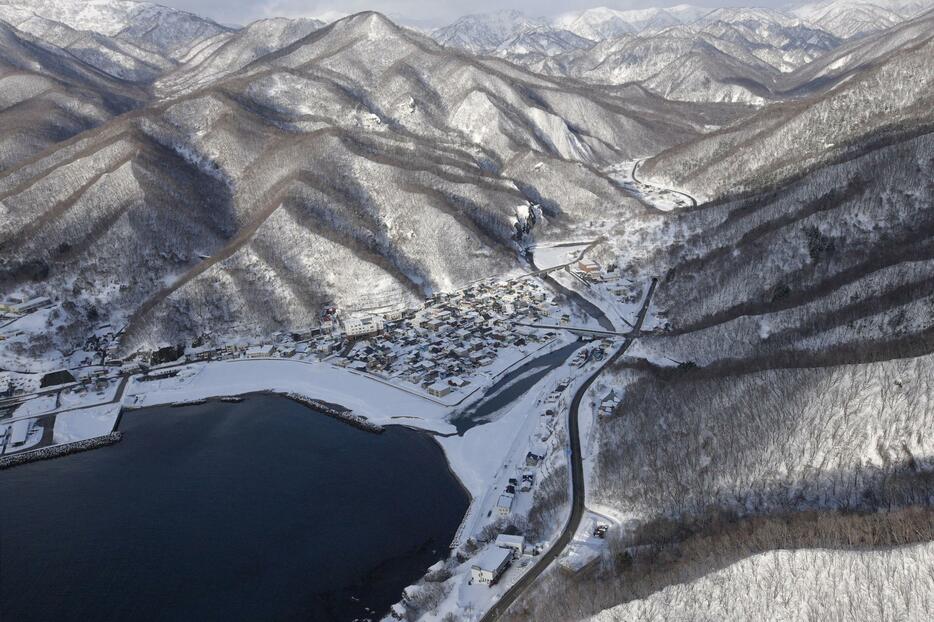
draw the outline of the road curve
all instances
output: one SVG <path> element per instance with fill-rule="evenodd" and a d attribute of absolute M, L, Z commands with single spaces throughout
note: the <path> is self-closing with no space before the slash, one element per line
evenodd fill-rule
<path fill-rule="evenodd" d="M 495 622 L 562 552 L 571 541 L 579 526 L 585 509 L 585 487 L 582 456 L 579 432 L 579 407 L 585 393 L 600 374 L 626 352 L 635 339 L 630 337 L 624 341 L 623 345 L 594 372 L 575 393 L 569 409 L 568 425 L 570 452 L 572 492 L 572 507 L 570 516 L 557 540 L 519 580 L 514 583 L 481 619 L 481 622 Z M 634 331 L 640 330 L 648 310 L 652 297 L 659 281 L 653 278 L 644 302 L 639 312 Z"/>
<path fill-rule="evenodd" d="M 692 196 L 684 192 L 668 188 L 661 188 L 675 194 L 679 194 L 687 198 L 691 203 L 693 207 L 697 207 L 698 204 L 696 199 Z M 631 173 L 631 177 L 635 182 L 644 184 L 645 185 L 651 185 L 644 181 L 637 180 L 636 173 L 639 165 L 643 163 L 644 159 L 635 161 Z"/>

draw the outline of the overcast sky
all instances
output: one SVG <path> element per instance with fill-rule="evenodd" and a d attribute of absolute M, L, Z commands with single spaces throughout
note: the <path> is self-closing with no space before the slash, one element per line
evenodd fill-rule
<path fill-rule="evenodd" d="M 480 13 L 514 8 L 533 16 L 554 16 L 565 12 L 599 6 L 621 9 L 640 8 L 688 3 L 703 6 L 778 6 L 786 2 L 774 0 L 751 0 L 747 2 L 726 0 L 658 0 L 623 0 L 619 1 L 607 0 L 476 0 L 467 3 L 462 0 L 151 0 L 157 3 L 182 9 L 210 17 L 218 22 L 230 24 L 243 24 L 259 18 L 279 16 L 292 17 L 319 17 L 323 15 L 335 16 L 367 10 L 377 10 L 399 21 L 413 25 L 443 25 L 466 13 Z"/>

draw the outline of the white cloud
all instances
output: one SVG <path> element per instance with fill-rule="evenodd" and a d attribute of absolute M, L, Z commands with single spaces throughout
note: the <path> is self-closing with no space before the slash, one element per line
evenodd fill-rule
<path fill-rule="evenodd" d="M 273 17 L 314 17 L 328 21 L 365 10 L 374 10 L 384 13 L 399 23 L 423 26 L 447 24 L 467 13 L 480 13 L 511 9 L 519 10 L 533 16 L 555 16 L 562 13 L 603 5 L 620 9 L 670 6 L 685 3 L 714 7 L 719 6 L 781 6 L 785 0 L 657 0 L 486 0 L 475 0 L 468 4 L 458 0 L 437 0 L 430 2 L 419 0 L 243 0 L 232 2 L 228 0 L 150 0 L 203 15 L 224 23 L 245 23 L 257 19 Z"/>

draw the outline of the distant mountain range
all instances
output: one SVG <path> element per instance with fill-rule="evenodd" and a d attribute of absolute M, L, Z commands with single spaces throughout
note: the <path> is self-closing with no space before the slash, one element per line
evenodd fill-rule
<path fill-rule="evenodd" d="M 711 9 L 688 5 L 623 11 L 600 7 L 563 15 L 551 20 L 531 18 L 515 10 L 467 16 L 430 33 L 441 44 L 475 53 L 496 55 L 542 73 L 572 77 L 602 84 L 621 84 L 636 80 L 664 97 L 692 101 L 729 101 L 760 105 L 770 99 L 769 93 L 778 74 L 793 71 L 838 46 L 845 39 L 857 38 L 890 27 L 934 5 L 916 0 L 873 3 L 856 0 L 841 0 L 799 6 L 790 10 L 729 8 Z"/>

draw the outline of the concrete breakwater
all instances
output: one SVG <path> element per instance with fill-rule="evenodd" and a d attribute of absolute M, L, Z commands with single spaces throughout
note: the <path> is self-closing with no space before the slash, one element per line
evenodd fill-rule
<path fill-rule="evenodd" d="M 380 434 L 384 431 L 383 427 L 370 421 L 364 417 L 354 414 L 349 410 L 340 410 L 326 403 L 317 400 L 311 399 L 296 393 L 285 393 L 286 397 L 320 412 L 332 417 L 340 419 L 353 426 L 368 432 Z"/>
<path fill-rule="evenodd" d="M 0 470 L 31 462 L 55 458 L 79 452 L 86 451 L 113 444 L 121 440 L 124 433 L 115 431 L 103 436 L 46 447 L 17 454 L 8 455 L 0 457 Z"/>

